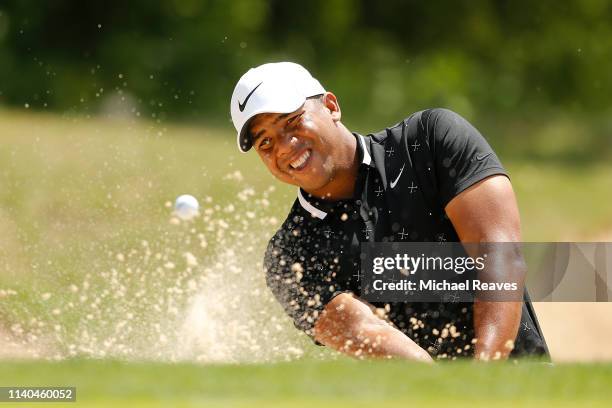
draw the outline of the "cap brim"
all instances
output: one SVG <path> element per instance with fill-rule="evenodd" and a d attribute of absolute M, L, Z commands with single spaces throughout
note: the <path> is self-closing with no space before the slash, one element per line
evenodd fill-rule
<path fill-rule="evenodd" d="M 241 130 L 237 135 L 237 143 L 239 150 L 243 153 L 247 153 L 252 147 L 252 140 L 248 131 L 249 124 L 252 119 L 252 117 L 246 121 Z"/>

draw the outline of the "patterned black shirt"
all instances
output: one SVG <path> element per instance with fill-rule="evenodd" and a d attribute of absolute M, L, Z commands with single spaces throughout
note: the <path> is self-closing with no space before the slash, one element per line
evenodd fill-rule
<path fill-rule="evenodd" d="M 492 175 L 507 175 L 498 158 L 484 138 L 471 124 L 454 112 L 443 109 L 431 109 L 415 113 L 396 125 L 365 137 L 356 133 L 357 150 L 361 163 L 352 200 L 324 201 L 298 189 L 298 196 L 282 226 L 270 241 L 264 259 L 267 285 L 297 327 L 312 337 L 314 324 L 327 303 L 339 293 L 349 292 L 360 296 L 360 242 L 459 241 L 458 235 L 443 208 L 457 195 L 472 185 Z M 434 356 L 449 358 L 473 355 L 473 303 L 437 303 L 399 302 L 373 305 L 384 310 L 389 321 Z M 521 324 L 512 355 L 549 354 L 529 298 L 525 293 Z"/>

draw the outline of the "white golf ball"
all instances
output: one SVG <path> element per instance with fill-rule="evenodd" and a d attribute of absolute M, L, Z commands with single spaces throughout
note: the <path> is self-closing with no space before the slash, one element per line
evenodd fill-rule
<path fill-rule="evenodd" d="M 175 202 L 175 214 L 180 218 L 184 220 L 188 220 L 198 215 L 199 213 L 199 204 L 196 198 L 191 195 L 186 194 L 178 197 Z"/>

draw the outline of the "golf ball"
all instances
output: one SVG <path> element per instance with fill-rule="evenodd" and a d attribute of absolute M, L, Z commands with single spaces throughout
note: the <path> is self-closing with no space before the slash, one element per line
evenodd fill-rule
<path fill-rule="evenodd" d="M 178 197 L 175 202 L 175 214 L 183 220 L 188 220 L 198 215 L 199 213 L 199 204 L 196 198 L 191 195 L 186 194 Z"/>

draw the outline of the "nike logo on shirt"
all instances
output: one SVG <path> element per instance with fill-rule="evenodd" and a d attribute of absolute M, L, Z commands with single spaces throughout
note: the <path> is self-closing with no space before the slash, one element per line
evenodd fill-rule
<path fill-rule="evenodd" d="M 391 181 L 390 186 L 393 189 L 395 187 L 401 176 L 405 166 L 405 162 L 400 171 L 398 175 L 395 180 Z"/>
<path fill-rule="evenodd" d="M 249 99 L 251 96 L 255 91 L 263 82 L 260 82 L 246 97 L 242 103 L 239 100 L 238 103 L 240 112 L 243 112 Z"/>
<path fill-rule="evenodd" d="M 476 158 L 477 161 L 480 161 L 492 154 L 492 152 L 488 152 L 490 153 L 482 154 L 477 154 L 475 158 Z"/>

